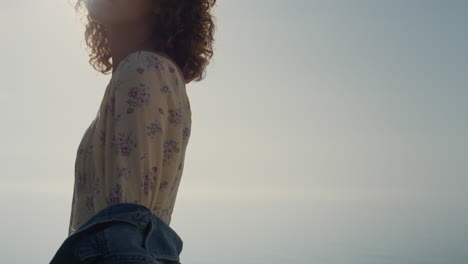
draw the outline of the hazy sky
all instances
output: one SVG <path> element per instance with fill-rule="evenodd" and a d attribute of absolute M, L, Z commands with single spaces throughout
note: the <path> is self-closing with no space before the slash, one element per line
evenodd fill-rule
<path fill-rule="evenodd" d="M 187 87 L 193 108 L 193 126 L 180 197 L 221 195 L 235 199 L 290 199 L 394 199 L 395 195 L 448 198 L 463 194 L 468 180 L 468 123 L 464 117 L 468 109 L 467 53 L 468 39 L 466 32 L 468 5 L 467 1 L 344 1 L 242 1 L 219 1 L 215 13 L 217 20 L 215 55 L 207 70 L 206 79 L 199 83 L 193 82 Z M 1 89 L 2 118 L 4 143 L 2 189 L 7 192 L 42 191 L 69 194 L 72 188 L 74 156 L 81 137 L 95 115 L 110 75 L 105 76 L 93 70 L 87 61 L 82 27 L 67 1 L 10 1 L 2 9 L 3 62 L 0 66 L 4 82 Z"/>
<path fill-rule="evenodd" d="M 468 200 L 468 102 L 468 0 L 363 0 L 303 1 L 251 0 L 219 1 L 215 10 L 217 26 L 214 56 L 203 81 L 187 85 L 192 111 L 192 131 L 178 197 L 179 201 L 200 200 L 356 201 L 366 203 L 450 203 L 467 204 Z M 83 134 L 96 114 L 110 76 L 98 73 L 89 64 L 83 36 L 84 29 L 68 0 L 26 1 L 6 1 L 2 4 L 0 25 L 2 60 L 0 67 L 3 82 L 0 88 L 0 96 L 3 149 L 1 155 L 3 175 L 0 179 L 1 195 L 42 194 L 60 198 L 62 207 L 55 213 L 68 220 L 74 177 L 73 172 L 76 150 Z M 66 221 L 61 228 L 65 232 Z"/>

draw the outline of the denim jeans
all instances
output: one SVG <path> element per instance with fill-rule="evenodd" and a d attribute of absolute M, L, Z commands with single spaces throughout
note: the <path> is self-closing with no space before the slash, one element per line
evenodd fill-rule
<path fill-rule="evenodd" d="M 83 224 L 73 233 L 68 236 L 57 251 L 49 264 L 128 264 L 132 263 L 147 264 L 181 264 L 179 257 L 183 247 L 183 242 L 176 232 L 168 225 L 144 206 L 133 203 L 120 203 L 106 207 Z"/>

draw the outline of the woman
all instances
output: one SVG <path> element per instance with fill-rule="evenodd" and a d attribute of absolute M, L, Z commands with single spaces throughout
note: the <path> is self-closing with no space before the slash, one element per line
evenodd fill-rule
<path fill-rule="evenodd" d="M 113 73 L 107 86 L 97 115 L 85 132 L 78 148 L 75 163 L 75 180 L 68 236 L 50 263 L 179 263 L 183 242 L 176 232 L 169 226 L 183 170 L 186 149 L 190 135 L 191 123 L 191 111 L 185 85 L 198 77 L 198 81 L 203 79 L 202 74 L 213 54 L 212 47 L 214 27 L 210 10 L 217 0 L 77 0 L 76 10 L 84 9 L 88 12 L 85 39 L 91 50 L 89 63 L 102 74 Z"/>

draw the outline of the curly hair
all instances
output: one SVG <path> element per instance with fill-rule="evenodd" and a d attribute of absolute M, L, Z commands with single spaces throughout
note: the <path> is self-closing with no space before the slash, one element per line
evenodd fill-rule
<path fill-rule="evenodd" d="M 211 8 L 215 5 L 216 0 L 156 0 L 160 2 L 161 13 L 157 18 L 157 27 L 153 30 L 153 34 L 159 39 L 153 39 L 152 43 L 155 50 L 165 53 L 175 61 L 182 71 L 185 80 L 190 81 L 198 77 L 197 81 L 204 79 L 203 73 L 213 55 L 213 46 L 215 25 L 213 21 L 214 17 L 210 13 Z M 104 25 L 98 23 L 92 20 L 89 13 L 85 12 L 87 20 L 85 26 L 85 39 L 89 53 L 89 64 L 96 70 L 104 74 L 109 74 L 112 70 L 111 53 Z M 75 7 L 75 11 L 86 10 L 85 0 L 77 0 Z"/>

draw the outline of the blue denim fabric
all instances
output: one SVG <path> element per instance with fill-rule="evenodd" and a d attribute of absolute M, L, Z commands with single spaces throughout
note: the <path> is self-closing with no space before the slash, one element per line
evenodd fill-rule
<path fill-rule="evenodd" d="M 181 264 L 179 257 L 183 247 L 183 242 L 176 232 L 168 225 L 144 206 L 133 203 L 120 203 L 106 207 L 83 224 L 73 233 L 68 236 L 57 251 L 49 264 L 118 264 L 130 263 L 151 264 Z"/>

